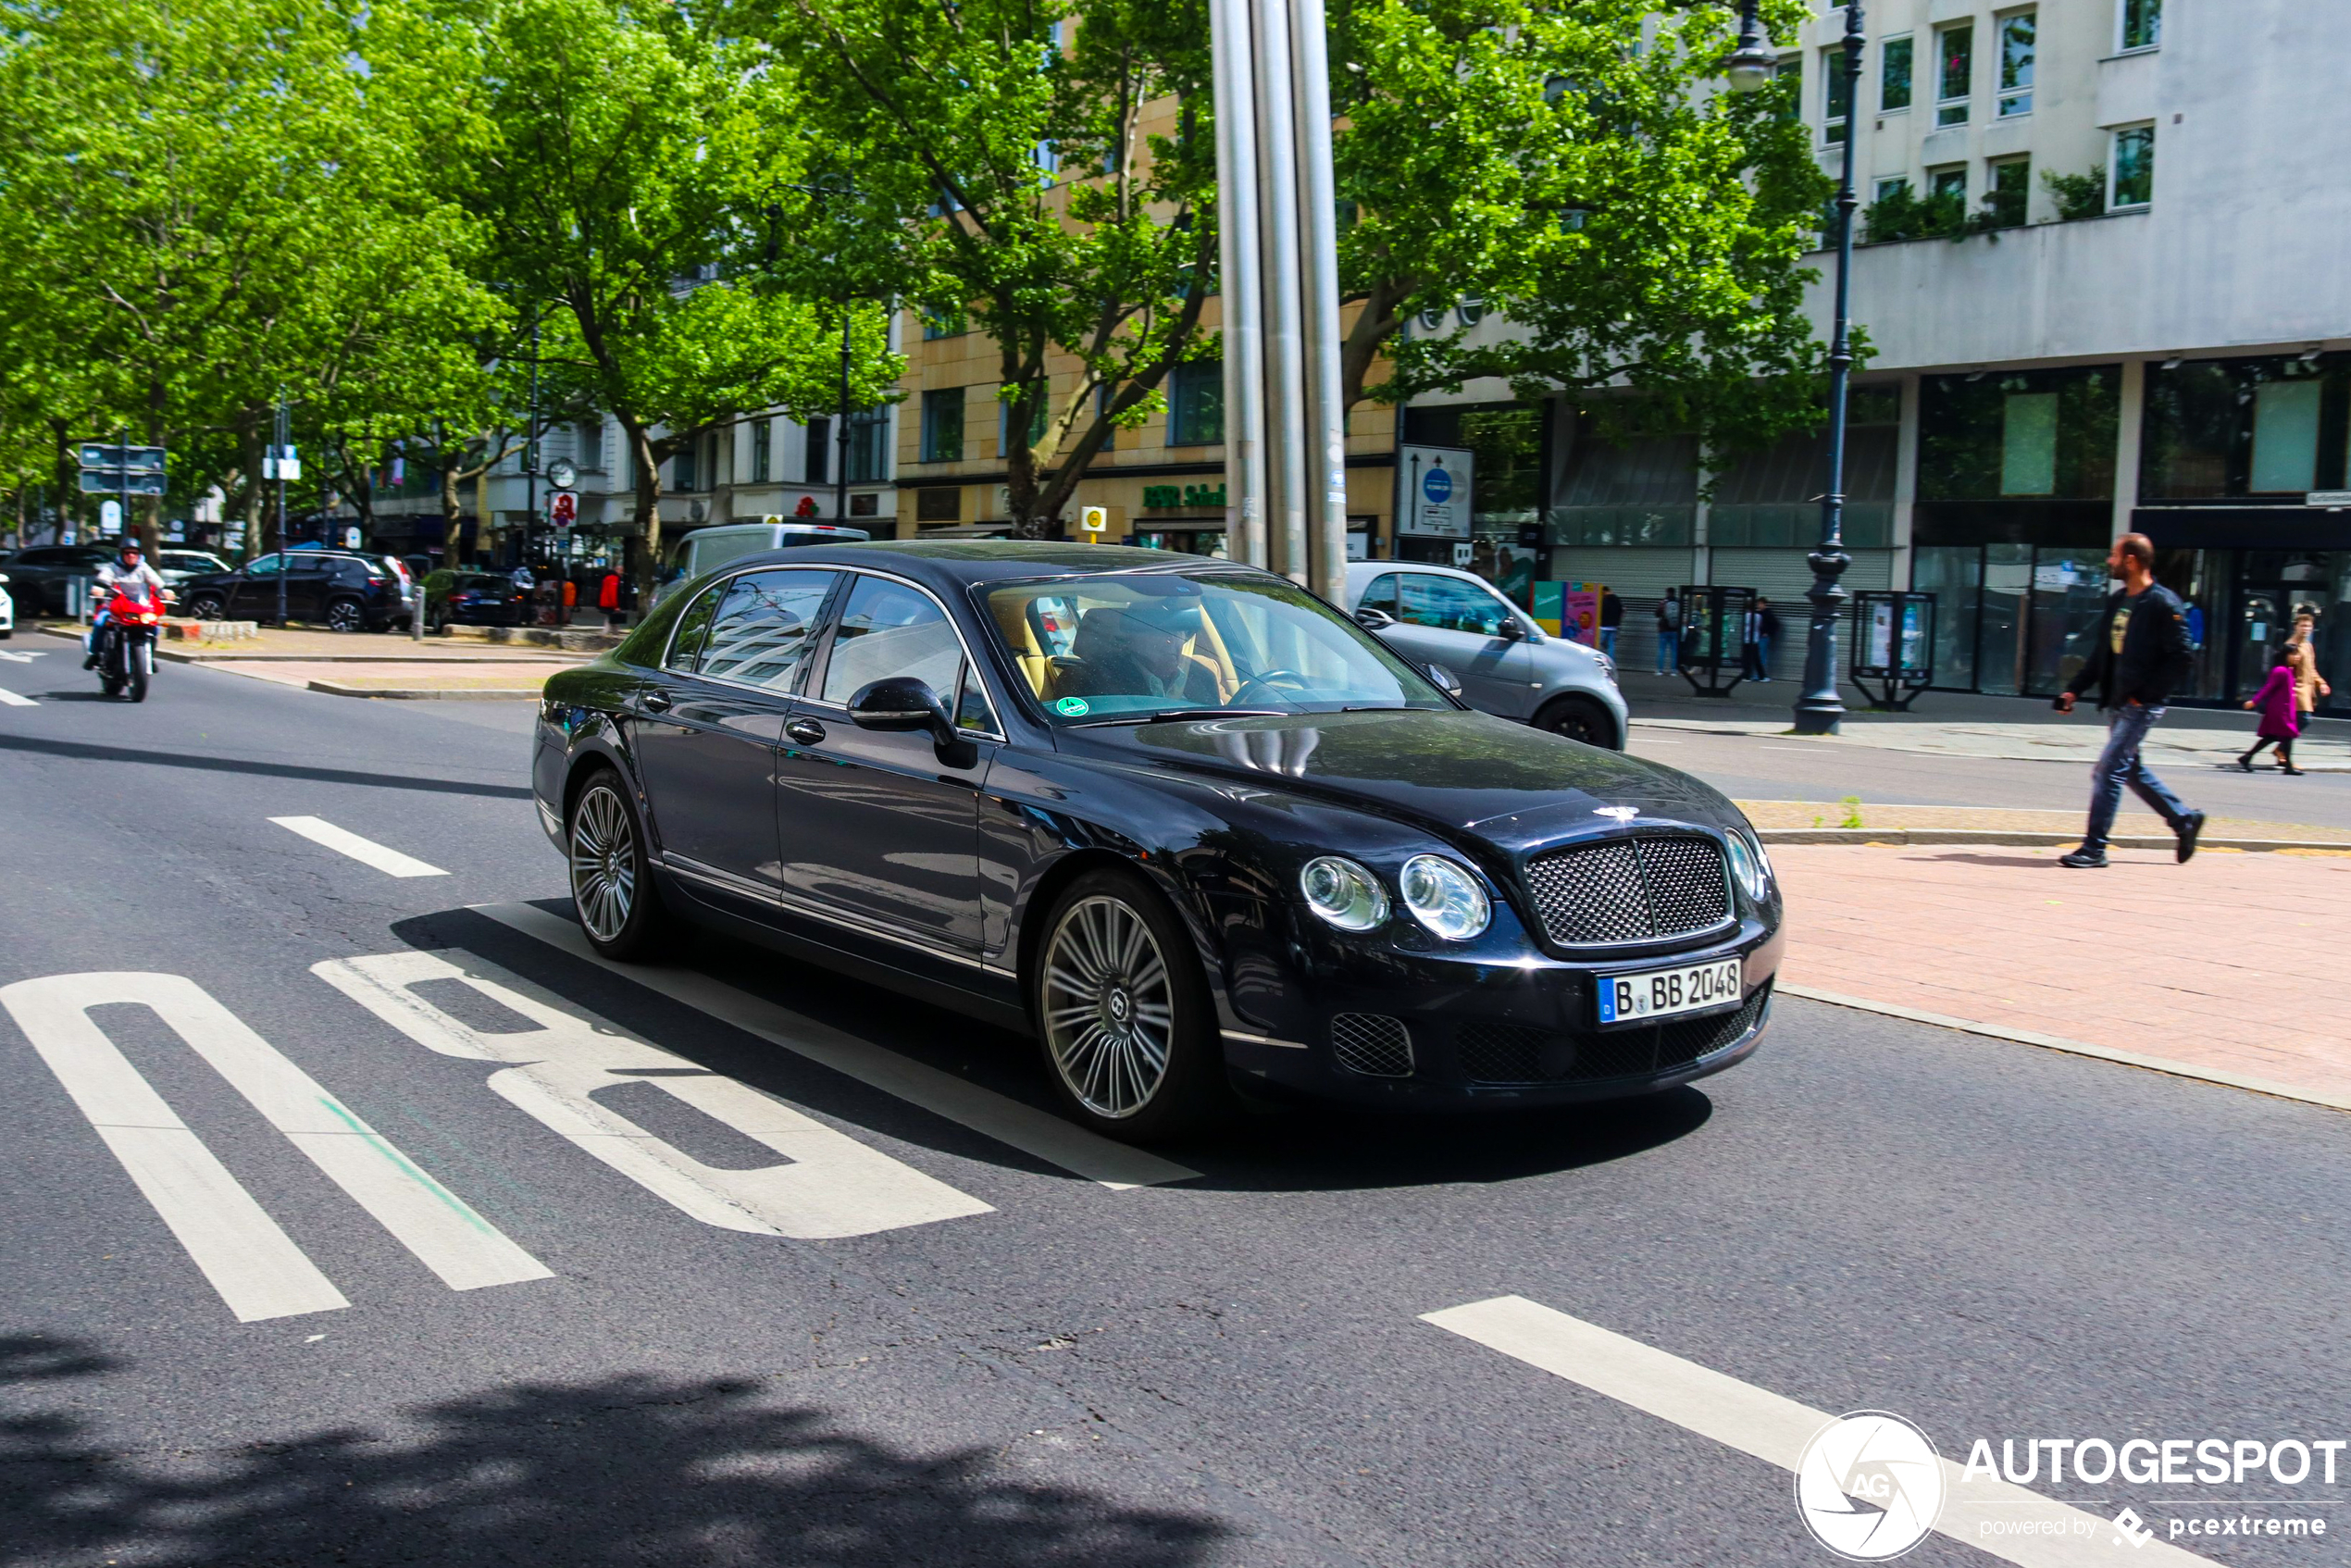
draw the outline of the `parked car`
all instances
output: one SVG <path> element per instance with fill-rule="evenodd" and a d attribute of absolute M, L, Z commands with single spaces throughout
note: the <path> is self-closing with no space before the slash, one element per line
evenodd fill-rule
<path fill-rule="evenodd" d="M 646 955 L 689 925 L 724 929 L 1035 1035 L 1054 1092 L 1073 1119 L 1111 1135 L 1150 1142 L 1210 1118 L 1233 1084 L 1408 1108 L 1543 1104 L 1651 1092 L 1732 1066 L 1756 1046 L 1782 950 L 1781 902 L 1759 839 L 1733 803 L 1688 775 L 1468 709 L 1400 654 L 1287 579 L 1233 562 L 1051 541 L 914 541 L 762 553 L 687 586 L 612 651 L 548 680 L 535 741 L 532 785 L 542 827 L 564 853 L 587 941 L 610 959 Z"/>
<path fill-rule="evenodd" d="M 528 618 L 529 591 L 518 586 L 508 574 L 471 572 L 453 572 L 445 595 L 431 604 L 429 626 L 435 629 L 450 624 L 504 626 L 523 625 Z"/>
<path fill-rule="evenodd" d="M 1417 664 L 1441 664 L 1460 678 L 1464 699 L 1474 708 L 1589 743 L 1621 751 L 1626 743 L 1628 710 L 1615 679 L 1614 663 L 1598 650 L 1542 630 L 1532 618 L 1473 572 L 1403 561 L 1350 562 L 1346 580 L 1346 608 L 1386 643 Z"/>
<path fill-rule="evenodd" d="M 18 617 L 26 618 L 66 612 L 66 584 L 74 578 L 93 578 L 99 566 L 115 559 L 116 550 L 108 543 L 41 546 L 21 550 L 6 563 Z"/>
<path fill-rule="evenodd" d="M 188 549 L 164 548 L 158 554 L 157 570 L 167 584 L 176 591 L 179 585 L 193 576 L 223 574 L 233 570 L 231 564 L 210 552 Z"/>
<path fill-rule="evenodd" d="M 831 543 L 864 542 L 871 538 L 867 530 L 849 527 L 794 521 L 787 523 L 732 524 L 697 529 L 682 536 L 675 546 L 668 568 L 653 591 L 655 606 L 678 585 L 690 581 L 736 559 L 762 552 Z"/>
<path fill-rule="evenodd" d="M 12 638 L 15 628 L 16 615 L 12 581 L 6 570 L 0 570 L 0 639 Z"/>
<path fill-rule="evenodd" d="M 273 620 L 279 616 L 280 576 L 284 575 L 286 620 L 319 622 L 337 631 L 379 630 L 406 624 L 413 601 L 403 575 L 385 558 L 336 551 L 295 549 L 261 555 L 239 569 L 192 577 L 179 587 L 181 612 L 200 619 Z"/>

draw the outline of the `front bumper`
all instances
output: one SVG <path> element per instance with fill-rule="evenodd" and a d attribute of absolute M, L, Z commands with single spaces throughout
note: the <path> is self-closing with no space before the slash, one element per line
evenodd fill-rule
<path fill-rule="evenodd" d="M 1332 934 L 1307 916 L 1294 923 L 1279 957 L 1268 950 L 1250 954 L 1251 980 L 1227 993 L 1238 1009 L 1226 1021 L 1223 1048 L 1238 1078 L 1319 1098 L 1402 1108 L 1475 1108 L 1560 1104 L 1657 1092 L 1730 1067 L 1753 1052 L 1765 1027 L 1783 942 L 1776 924 L 1750 912 L 1732 929 L 1700 945 L 1591 962 L 1569 962 L 1533 952 L 1403 952 Z M 1735 1008 L 1649 1025 L 1598 1027 L 1595 994 L 1597 977 L 1736 957 L 1743 965 L 1742 997 Z"/>

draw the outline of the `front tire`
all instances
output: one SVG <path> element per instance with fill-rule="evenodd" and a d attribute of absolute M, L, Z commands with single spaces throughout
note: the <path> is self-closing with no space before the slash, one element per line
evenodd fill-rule
<path fill-rule="evenodd" d="M 326 621 L 329 630 L 340 633 L 355 633 L 364 629 L 366 613 L 359 602 L 346 598 L 340 598 L 330 602 L 326 610 Z"/>
<path fill-rule="evenodd" d="M 193 618 L 204 621 L 212 621 L 223 618 L 225 608 L 224 601 L 218 594 L 201 593 L 192 597 L 188 603 L 188 613 Z"/>
<path fill-rule="evenodd" d="M 1158 892 L 1132 872 L 1106 868 L 1080 876 L 1063 892 L 1048 914 L 1031 987 L 1032 1008 L 1052 1090 L 1072 1119 L 1110 1138 L 1152 1144 L 1195 1132 L 1221 1118 L 1230 1102 L 1213 1004 L 1188 934 Z"/>
<path fill-rule="evenodd" d="M 659 947 L 664 917 L 659 896 L 652 882 L 641 820 L 618 772 L 601 765 L 591 774 L 573 801 L 566 838 L 575 906 L 588 941 L 601 955 L 623 962 L 649 957 Z"/>
<path fill-rule="evenodd" d="M 1612 716 L 1599 703 L 1581 696 L 1562 696 L 1545 704 L 1533 720 L 1534 727 L 1569 739 L 1605 749 L 1620 749 L 1621 744 Z"/>

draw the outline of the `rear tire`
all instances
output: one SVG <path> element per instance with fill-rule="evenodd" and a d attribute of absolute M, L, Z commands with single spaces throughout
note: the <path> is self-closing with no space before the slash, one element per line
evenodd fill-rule
<path fill-rule="evenodd" d="M 1603 705 L 1589 698 L 1570 695 L 1557 698 L 1545 704 L 1533 720 L 1534 727 L 1579 741 L 1605 749 L 1620 749 L 1622 743 L 1612 716 Z"/>
<path fill-rule="evenodd" d="M 330 602 L 326 608 L 326 623 L 330 630 L 339 633 L 355 633 L 365 628 L 365 610 L 358 601 L 347 598 L 339 598 Z"/>
<path fill-rule="evenodd" d="M 668 919 L 652 878 L 641 821 L 627 784 L 614 768 L 600 765 L 591 772 L 574 798 L 565 833 L 572 891 L 584 935 L 598 953 L 619 962 L 651 958 L 661 947 Z"/>
<path fill-rule="evenodd" d="M 1069 1117 L 1103 1136 L 1138 1144 L 1157 1143 L 1193 1134 L 1226 1118 L 1233 1107 L 1213 1007 L 1189 934 L 1156 890 L 1133 872 L 1106 867 L 1074 879 L 1048 911 L 1030 985 L 1031 1005 L 1050 1084 Z"/>

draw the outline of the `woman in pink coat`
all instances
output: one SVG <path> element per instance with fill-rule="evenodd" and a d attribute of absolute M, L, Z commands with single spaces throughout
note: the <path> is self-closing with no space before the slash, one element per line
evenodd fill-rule
<path fill-rule="evenodd" d="M 2293 776 L 2303 773 L 2292 763 L 2291 747 L 2301 728 L 2296 698 L 2298 674 L 2290 647 L 2280 652 L 2262 687 L 2243 706 L 2261 714 L 2257 728 L 2258 742 L 2237 759 L 2241 770 L 2253 772 L 2252 761 L 2266 746 L 2276 744 L 2281 770 Z"/>

